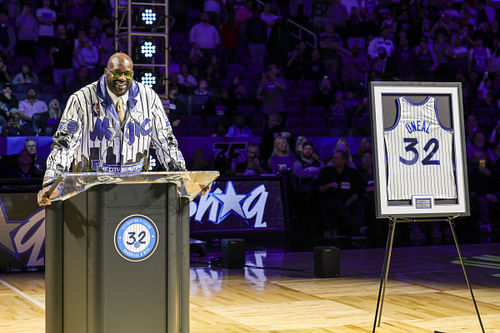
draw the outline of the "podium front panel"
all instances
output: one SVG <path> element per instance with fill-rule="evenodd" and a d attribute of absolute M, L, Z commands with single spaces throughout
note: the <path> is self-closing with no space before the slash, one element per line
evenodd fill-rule
<path fill-rule="evenodd" d="M 180 306 L 188 301 L 189 288 L 181 280 L 182 276 L 189 278 L 188 274 L 181 275 L 182 264 L 176 260 L 182 254 L 179 233 L 182 220 L 186 218 L 175 185 L 163 183 L 127 184 L 100 185 L 63 202 L 50 207 L 47 220 L 47 241 L 52 248 L 47 259 L 47 274 L 52 281 L 47 291 L 47 307 L 46 332 L 57 333 L 103 333 L 114 332 L 127 333 L 146 332 L 171 333 L 180 331 L 180 326 L 188 327 L 180 323 Z M 150 246 L 152 237 L 157 239 L 154 248 Z M 141 249 L 141 245 L 146 250 L 134 253 L 134 247 Z M 140 253 L 137 257 L 131 256 Z"/>

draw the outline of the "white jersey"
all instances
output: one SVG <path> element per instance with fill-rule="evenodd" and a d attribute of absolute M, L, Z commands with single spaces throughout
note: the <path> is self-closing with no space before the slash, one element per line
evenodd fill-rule
<path fill-rule="evenodd" d="M 397 119 L 393 127 L 384 130 L 388 171 L 388 182 L 387 186 L 388 200 L 406 200 L 411 199 L 413 195 L 428 195 L 438 199 L 456 199 L 457 195 L 453 159 L 453 130 L 444 127 L 439 121 L 435 99 L 428 96 L 424 102 L 417 104 L 412 103 L 405 97 L 398 97 Z"/>
<path fill-rule="evenodd" d="M 49 182 L 64 172 L 70 171 L 71 167 L 76 172 L 100 171 L 105 172 L 138 172 L 147 168 L 149 156 L 149 149 L 151 145 L 156 149 L 157 157 L 167 170 L 178 169 L 185 170 L 184 158 L 178 148 L 178 144 L 158 95 L 151 89 L 138 82 L 133 81 L 126 104 L 127 108 L 124 123 L 122 127 L 116 111 L 106 88 L 104 75 L 99 80 L 84 87 L 70 96 L 60 122 L 58 129 L 53 138 L 53 146 L 47 161 L 47 170 L 45 176 Z"/>

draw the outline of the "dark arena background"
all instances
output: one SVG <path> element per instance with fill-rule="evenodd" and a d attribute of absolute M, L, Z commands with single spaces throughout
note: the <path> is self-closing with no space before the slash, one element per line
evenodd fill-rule
<path fill-rule="evenodd" d="M 326 332 L 373 332 L 377 302 L 389 221 L 375 218 L 374 176 L 369 93 L 370 81 L 461 82 L 470 209 L 470 215 L 453 220 L 471 290 L 467 286 L 449 225 L 438 221 L 399 224 L 396 230 L 382 317 L 376 332 L 500 332 L 500 0 L 268 0 L 200 0 L 131 2 L 126 0 L 54 0 L 0 1 L 0 333 L 45 333 L 45 210 L 37 205 L 36 194 L 40 188 L 51 143 L 69 95 L 102 75 L 108 59 L 116 51 L 126 52 L 134 61 L 134 79 L 152 87 L 160 96 L 189 170 L 217 170 L 221 174 L 207 194 L 192 201 L 189 207 L 191 238 L 190 332 L 263 332 L 303 333 Z M 348 179 L 339 180 L 340 193 L 325 188 L 334 169 L 350 170 Z M 163 171 L 151 149 L 150 171 Z"/>

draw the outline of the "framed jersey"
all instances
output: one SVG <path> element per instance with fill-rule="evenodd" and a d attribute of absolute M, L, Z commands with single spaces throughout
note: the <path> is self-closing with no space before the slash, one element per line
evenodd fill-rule
<path fill-rule="evenodd" d="M 376 185 L 376 213 L 379 218 L 390 217 L 469 216 L 469 203 L 463 117 L 462 90 L 461 83 L 393 82 L 370 82 L 371 113 L 374 149 L 374 165 Z"/>

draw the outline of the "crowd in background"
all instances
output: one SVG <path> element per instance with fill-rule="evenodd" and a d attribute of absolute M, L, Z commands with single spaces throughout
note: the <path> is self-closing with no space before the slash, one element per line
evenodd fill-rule
<path fill-rule="evenodd" d="M 372 81 L 462 81 L 467 151 L 472 205 L 475 224 L 480 232 L 491 233 L 498 210 L 499 191 L 500 121 L 500 8 L 491 0 L 421 0 L 399 1 L 369 0 L 277 0 L 264 2 L 235 0 L 170 1 L 169 101 L 165 109 L 177 135 L 196 135 L 222 137 L 261 137 L 260 145 L 250 144 L 245 154 L 238 156 L 206 156 L 202 149 L 187 157 L 191 170 L 217 169 L 224 175 L 243 175 L 276 174 L 285 175 L 294 191 L 291 200 L 299 198 L 292 214 L 296 218 L 295 233 L 320 235 L 333 226 L 339 233 L 350 236 L 369 235 L 375 243 L 381 232 L 373 223 L 373 172 L 370 140 L 364 140 L 358 151 L 352 152 L 346 140 L 341 140 L 329 156 L 318 156 L 307 136 L 369 136 L 368 83 Z M 70 94 L 101 75 L 107 59 L 114 51 L 113 0 L 49 0 L 24 2 L 4 0 L 0 10 L 0 120 L 1 136 L 53 135 L 66 99 Z M 39 176 L 42 166 L 27 144 L 8 176 L 26 178 Z M 306 28 L 313 34 L 303 33 L 301 40 L 293 36 L 297 31 L 290 19 Z M 305 226 L 312 215 L 325 223 L 314 227 Z M 349 189 L 335 188 L 346 178 L 352 185 Z M 424 231 L 429 235 L 439 236 L 442 232 L 435 227 Z M 413 234 L 423 231 L 416 227 Z"/>

